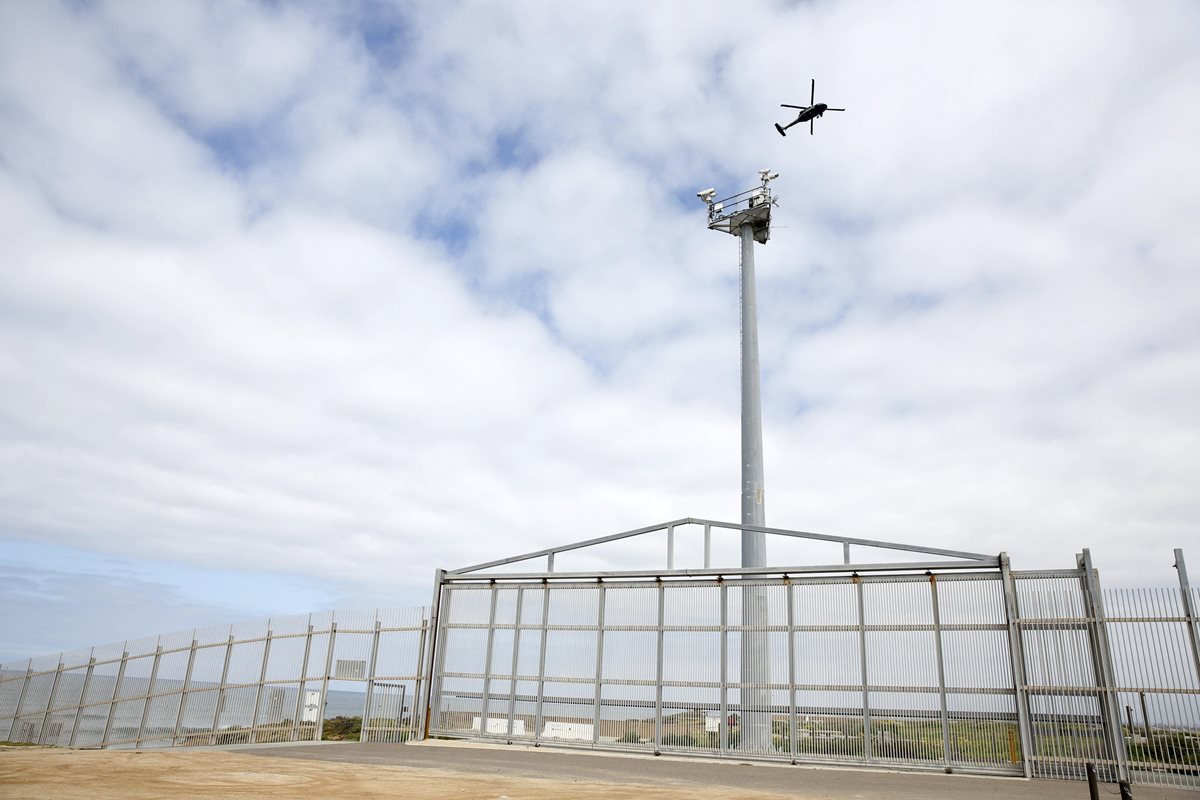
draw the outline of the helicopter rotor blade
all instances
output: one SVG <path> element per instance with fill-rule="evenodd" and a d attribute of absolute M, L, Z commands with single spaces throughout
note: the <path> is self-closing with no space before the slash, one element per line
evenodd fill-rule
<path fill-rule="evenodd" d="M 841 108 L 826 108 L 826 111 L 844 111 L 847 109 Z"/>
<path fill-rule="evenodd" d="M 811 81 L 810 106 L 811 105 L 815 104 L 815 78 L 812 78 Z"/>
<path fill-rule="evenodd" d="M 803 106 L 787 104 L 779 104 L 783 107 L 798 109 L 806 109 L 810 106 Z"/>

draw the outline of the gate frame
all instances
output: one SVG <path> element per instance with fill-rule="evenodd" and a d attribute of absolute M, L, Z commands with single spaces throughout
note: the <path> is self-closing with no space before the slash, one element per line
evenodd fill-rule
<path fill-rule="evenodd" d="M 937 573 L 950 570 L 975 570 L 993 574 L 1002 587 L 1012 686 L 1019 736 L 1020 768 L 1025 777 L 1032 775 L 1032 742 L 1015 585 L 1007 554 L 992 555 L 928 546 L 724 522 L 689 517 L 454 569 L 435 571 L 430 623 L 429 676 L 420 701 L 423 717 L 420 736 L 429 738 L 433 729 L 434 699 L 441 697 L 449 598 L 445 590 L 456 584 L 488 584 L 492 596 L 503 583 L 539 583 L 546 588 L 559 584 L 586 582 L 603 587 L 607 580 L 614 583 L 653 581 L 661 588 L 666 581 L 694 578 L 710 578 L 723 587 L 727 578 L 781 577 L 786 583 L 791 606 L 790 577 L 845 575 L 860 587 L 858 576 L 864 573 L 892 573 L 905 576 L 926 574 L 935 580 Z M 842 544 L 843 563 L 832 564 L 715 568 L 711 566 L 711 532 L 713 528 Z M 655 533 L 666 533 L 665 568 L 644 570 L 555 572 L 557 554 Z M 675 529 L 687 525 L 702 526 L 704 535 L 704 567 L 683 569 L 675 568 Z M 944 557 L 953 560 L 851 563 L 851 546 L 866 547 Z M 533 746 L 540 746 L 547 619 L 543 609 L 539 677 Z M 546 570 L 534 572 L 493 572 L 489 570 L 545 557 Z M 942 710 L 943 762 L 949 759 L 948 727 Z M 656 706 L 661 707 L 662 659 L 660 642 L 658 661 L 658 688 Z M 661 716 L 656 710 L 655 755 L 661 748 Z M 723 710 L 718 754 L 726 755 Z M 790 735 L 791 762 L 797 764 L 795 730 Z M 510 706 L 516 699 L 516 674 L 510 678 Z M 794 680 L 789 678 L 789 707 L 795 707 Z M 864 731 L 865 760 L 869 763 L 870 731 Z M 945 765 L 919 765 L 915 769 L 938 769 Z M 722 710 L 726 707 L 724 682 L 722 678 Z M 864 716 L 870 713 L 869 699 L 864 701 Z M 595 747 L 599 729 L 594 729 L 591 746 Z M 478 738 L 485 738 L 483 716 Z M 862 679 L 865 688 L 869 684 L 864 667 Z M 491 672 L 490 660 L 484 666 L 485 672 Z M 659 615 L 663 612 L 660 590 Z M 945 691 L 940 691 L 944 710 Z M 543 605 L 550 599 L 546 591 Z M 726 649 L 722 634 L 722 653 Z"/>

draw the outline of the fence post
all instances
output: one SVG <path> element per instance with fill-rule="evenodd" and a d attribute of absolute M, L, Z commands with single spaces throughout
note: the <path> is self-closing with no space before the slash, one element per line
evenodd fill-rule
<path fill-rule="evenodd" d="M 325 720 L 325 711 L 330 675 L 332 670 L 337 628 L 337 624 L 331 615 L 325 664 L 318 704 L 316 730 L 314 734 L 314 741 L 321 741 L 323 737 L 323 724 Z"/>
<path fill-rule="evenodd" d="M 657 648 L 656 685 L 655 718 L 655 753 L 660 752 L 662 745 L 663 721 L 663 686 L 664 664 L 664 630 L 665 610 L 664 605 L 665 587 L 660 577 L 658 580 Z"/>
<path fill-rule="evenodd" d="M 1010 660 L 1015 692 L 1014 697 L 1018 720 L 1024 776 L 1028 778 L 1032 778 L 1032 763 L 1035 751 L 1035 746 L 1030 716 L 1023 642 L 1020 624 L 1020 612 L 1015 582 L 1011 572 L 1010 560 L 1006 552 L 1001 552 L 999 556 L 1008 630 Z"/>
<path fill-rule="evenodd" d="M 1176 547 L 1174 554 L 1183 605 L 1191 648 L 1192 660 L 1196 675 L 1197 685 L 1200 686 L 1200 624 L 1186 569 L 1183 550 Z"/>
<path fill-rule="evenodd" d="M 249 743 L 255 743 L 257 739 L 259 714 L 261 707 L 261 701 L 265 688 L 266 679 L 271 642 L 273 633 L 271 625 L 271 619 L 268 619 L 260 674 L 250 726 Z"/>
<path fill-rule="evenodd" d="M 377 607 L 372 641 L 366 690 L 360 737 L 360 742 L 369 742 L 371 732 L 370 723 L 378 653 L 381 634 L 381 622 L 379 618 L 379 610 Z M 399 716 L 402 716 L 403 709 L 401 707 Z"/>
<path fill-rule="evenodd" d="M 728 607 L 727 586 L 723 579 L 718 576 L 720 595 L 720 663 L 719 677 L 720 687 L 720 711 L 721 717 L 718 728 L 719 736 L 719 750 L 723 756 L 727 750 L 729 734 L 728 681 Z"/>
<path fill-rule="evenodd" d="M 141 746 L 153 696 L 159 668 L 162 650 L 161 641 L 161 636 L 157 644 L 152 665 L 151 673 L 147 687 L 146 697 L 144 703 L 142 716 L 140 721 L 137 736 L 135 740 L 135 748 Z"/>
<path fill-rule="evenodd" d="M 90 654 L 82 688 L 69 741 L 68 746 L 72 748 L 76 745 L 78 733 L 84 707 L 87 702 L 87 696 L 93 673 L 95 663 L 94 652 L 94 647 L 91 654 Z"/>
<path fill-rule="evenodd" d="M 425 657 L 426 645 L 428 640 L 431 621 L 423 606 L 420 610 L 420 628 L 418 634 L 417 656 L 414 673 L 415 677 L 412 701 L 412 710 L 409 716 L 409 724 L 414 738 L 421 740 L 425 738 L 425 707 L 422 703 L 429 680 Z M 403 727 L 404 705 L 404 697 L 402 693 L 398 716 L 398 721 Z"/>
<path fill-rule="evenodd" d="M 600 732 L 601 716 L 602 682 L 604 643 L 606 589 L 601 580 L 597 578 L 598 588 L 598 609 L 595 672 L 595 680 L 596 684 L 594 697 L 593 734 L 592 740 L 593 744 L 598 744 Z"/>
<path fill-rule="evenodd" d="M 794 589 L 790 580 L 785 574 L 784 579 L 784 587 L 787 593 L 786 603 L 787 623 L 788 668 L 789 744 L 792 765 L 796 763 L 798 730 L 796 701 L 795 636 L 794 601 Z"/>
<path fill-rule="evenodd" d="M 488 732 L 488 720 L 494 640 L 496 611 L 498 596 L 498 589 L 494 579 L 490 585 L 490 604 L 488 628 L 485 649 L 484 668 L 483 672 L 484 676 L 481 699 L 480 714 L 480 728 L 479 735 L 484 738 Z"/>
<path fill-rule="evenodd" d="M 1085 608 L 1091 620 L 1088 626 L 1091 635 L 1093 655 L 1097 665 L 1096 678 L 1107 747 L 1116 766 L 1118 780 L 1129 780 L 1128 763 L 1117 695 L 1102 595 L 1098 576 L 1093 565 L 1089 549 L 1085 548 L 1078 557 L 1078 566 L 1083 572 L 1083 581 Z"/>
<path fill-rule="evenodd" d="M 24 677 L 18 699 L 13 711 L 13 718 L 10 727 L 9 733 L 6 739 L 12 742 L 21 711 L 21 707 L 24 701 L 32 672 L 32 658 L 27 664 L 26 674 Z"/>
<path fill-rule="evenodd" d="M 936 576 L 929 572 L 929 583 L 931 594 L 932 613 L 940 704 L 940 719 L 944 753 L 944 764 L 948 771 L 951 765 L 951 753 L 950 734 L 948 722 L 947 697 L 945 678 L 942 630 L 940 619 L 940 606 Z"/>
<path fill-rule="evenodd" d="M 515 721 L 515 707 L 517 692 L 517 679 L 519 664 L 519 653 L 524 587 L 520 586 L 517 591 L 513 649 L 510 669 L 511 685 L 511 691 L 509 700 L 507 737 L 511 742 Z"/>
<path fill-rule="evenodd" d="M 224 697 L 234 640 L 234 636 L 231 625 L 231 630 L 227 640 L 225 656 L 220 680 L 217 691 L 214 715 L 210 733 L 210 744 L 216 744 L 216 740 L 220 716 L 223 709 Z"/>
<path fill-rule="evenodd" d="M 703 527 L 704 537 L 704 553 L 703 568 L 708 570 L 711 566 L 711 525 L 705 524 Z"/>
<path fill-rule="evenodd" d="M 310 613 L 308 620 L 304 651 L 302 660 L 296 705 L 291 734 L 289 741 L 298 741 L 299 729 L 303 713 L 305 697 L 305 689 L 314 628 L 312 622 L 312 616 Z"/>
<path fill-rule="evenodd" d="M 543 601 L 541 623 L 541 634 L 537 691 L 535 713 L 535 746 L 540 744 L 543 722 L 543 706 L 548 629 L 548 618 L 550 595 L 550 588 L 547 580 L 543 579 Z"/>
<path fill-rule="evenodd" d="M 864 587 L 861 578 L 855 571 L 852 575 L 852 580 L 856 588 L 860 651 L 860 663 L 862 687 L 863 722 L 863 756 L 865 760 L 873 760 L 873 750 L 870 707 L 865 619 Z"/>
<path fill-rule="evenodd" d="M 199 640 L 193 638 L 191 645 L 183 683 L 181 689 L 180 704 L 177 715 L 172 742 L 172 746 L 179 740 L 180 732 L 184 718 L 186 705 L 189 695 L 189 689 Z"/>
<path fill-rule="evenodd" d="M 445 570 L 435 569 L 433 595 L 428 625 L 429 637 L 423 640 L 428 652 L 429 659 L 425 671 L 424 699 L 420 702 L 422 719 L 419 738 L 424 739 L 428 737 L 431 727 L 432 710 L 434 699 L 440 692 L 440 685 L 435 693 L 435 673 L 438 662 L 438 652 L 442 644 L 439 632 L 442 617 L 441 604 L 445 581 Z"/>
<path fill-rule="evenodd" d="M 129 653 L 126 649 L 122 655 L 114 688 L 112 698 L 109 705 L 109 709 L 100 745 L 103 748 L 107 748 L 118 702 L 124 678 Z"/>
<path fill-rule="evenodd" d="M 37 744 L 43 744 L 46 736 L 47 727 L 59 687 L 64 666 L 63 659 L 64 654 L 60 653 L 60 657 L 50 693 L 37 739 Z"/>
<path fill-rule="evenodd" d="M 671 525 L 667 527 L 667 570 L 674 570 L 675 534 L 675 526 Z"/>

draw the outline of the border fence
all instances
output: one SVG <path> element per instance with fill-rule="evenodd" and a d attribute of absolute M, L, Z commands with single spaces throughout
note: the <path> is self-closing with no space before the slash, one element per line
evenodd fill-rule
<path fill-rule="evenodd" d="M 438 574 L 431 608 L 321 613 L 162 636 L 0 666 L 0 739 L 66 746 L 127 748 L 344 739 L 395 743 L 430 736 L 699 756 L 1080 779 L 1091 762 L 1105 780 L 1200 789 L 1200 594 L 1189 586 L 1182 551 L 1175 551 L 1179 587 L 1104 590 L 1086 549 L 1072 570 L 1012 571 L 1007 558 L 772 529 L 763 532 L 842 544 L 841 565 L 712 569 L 709 542 L 713 529 L 745 530 L 748 526 L 687 519 Z M 666 538 L 664 568 L 620 572 L 554 572 L 555 557 L 570 550 L 645 534 Z M 674 567 L 676 528 L 703 526 L 705 565 L 689 570 Z M 851 564 L 851 546 L 939 555 L 943 560 Z M 521 573 L 496 570 L 545 557 L 545 570 Z"/>

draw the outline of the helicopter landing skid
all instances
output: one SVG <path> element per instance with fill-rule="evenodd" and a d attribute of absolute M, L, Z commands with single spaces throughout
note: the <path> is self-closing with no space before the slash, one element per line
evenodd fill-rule
<path fill-rule="evenodd" d="M 786 136 L 785 130 L 780 124 L 776 123 L 775 127 L 781 136 Z"/>

